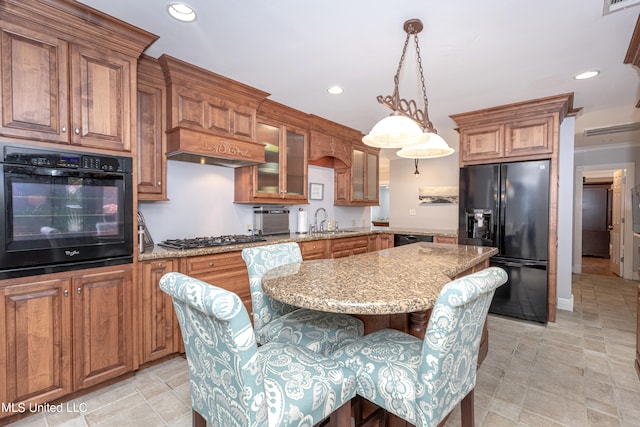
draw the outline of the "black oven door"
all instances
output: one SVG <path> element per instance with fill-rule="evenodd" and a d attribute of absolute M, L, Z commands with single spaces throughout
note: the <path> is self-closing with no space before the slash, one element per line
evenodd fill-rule
<path fill-rule="evenodd" d="M 0 201 L 4 207 L 3 223 L 0 229 L 0 278 L 12 277 L 131 262 L 133 251 L 133 220 L 131 188 L 132 182 L 131 174 L 57 168 L 50 168 L 4 164 L 0 171 L 2 186 Z"/>

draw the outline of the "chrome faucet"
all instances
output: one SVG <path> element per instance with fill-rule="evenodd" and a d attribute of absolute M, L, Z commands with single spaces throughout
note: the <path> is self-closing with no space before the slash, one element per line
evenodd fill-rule
<path fill-rule="evenodd" d="M 328 217 L 326 209 L 322 207 L 316 209 L 314 216 L 314 229 L 316 232 L 320 232 L 324 231 L 324 226 L 326 222 Z M 321 210 L 324 214 L 324 219 L 320 222 L 320 226 L 318 229 L 318 214 Z"/>

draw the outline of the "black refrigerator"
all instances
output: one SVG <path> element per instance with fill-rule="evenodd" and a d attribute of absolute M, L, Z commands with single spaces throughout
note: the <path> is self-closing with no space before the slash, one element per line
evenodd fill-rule
<path fill-rule="evenodd" d="M 547 271 L 548 261 L 549 201 L 549 180 L 550 164 L 547 160 L 467 166 L 460 169 L 459 228 L 459 244 L 496 247 L 500 252 L 491 258 L 490 263 L 505 269 L 509 278 L 506 284 L 497 289 L 490 307 L 491 313 L 546 323 L 548 311 L 547 307 L 548 287 Z"/>

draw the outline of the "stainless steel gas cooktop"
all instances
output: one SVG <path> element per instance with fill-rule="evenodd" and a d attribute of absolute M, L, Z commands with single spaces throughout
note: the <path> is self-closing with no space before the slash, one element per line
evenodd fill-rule
<path fill-rule="evenodd" d="M 267 241 L 261 235 L 224 235 L 223 236 L 205 237 L 199 237 L 183 239 L 171 239 L 163 241 L 157 245 L 167 248 L 176 249 L 192 249 L 212 247 L 248 243 Z"/>

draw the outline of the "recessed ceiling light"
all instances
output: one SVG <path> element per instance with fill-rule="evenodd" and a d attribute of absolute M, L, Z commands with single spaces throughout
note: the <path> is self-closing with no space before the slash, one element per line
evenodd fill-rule
<path fill-rule="evenodd" d="M 167 12 L 174 18 L 179 21 L 184 22 L 193 22 L 196 18 L 196 14 L 194 10 L 187 4 L 178 2 L 174 2 L 167 6 Z"/>
<path fill-rule="evenodd" d="M 599 71 L 595 70 L 591 71 L 588 71 L 578 74 L 575 76 L 574 75 L 574 79 L 579 80 L 587 79 L 592 78 L 598 75 L 599 75 Z"/>
<path fill-rule="evenodd" d="M 335 95 L 342 94 L 344 89 L 339 86 L 332 86 L 327 89 L 328 93 Z"/>

